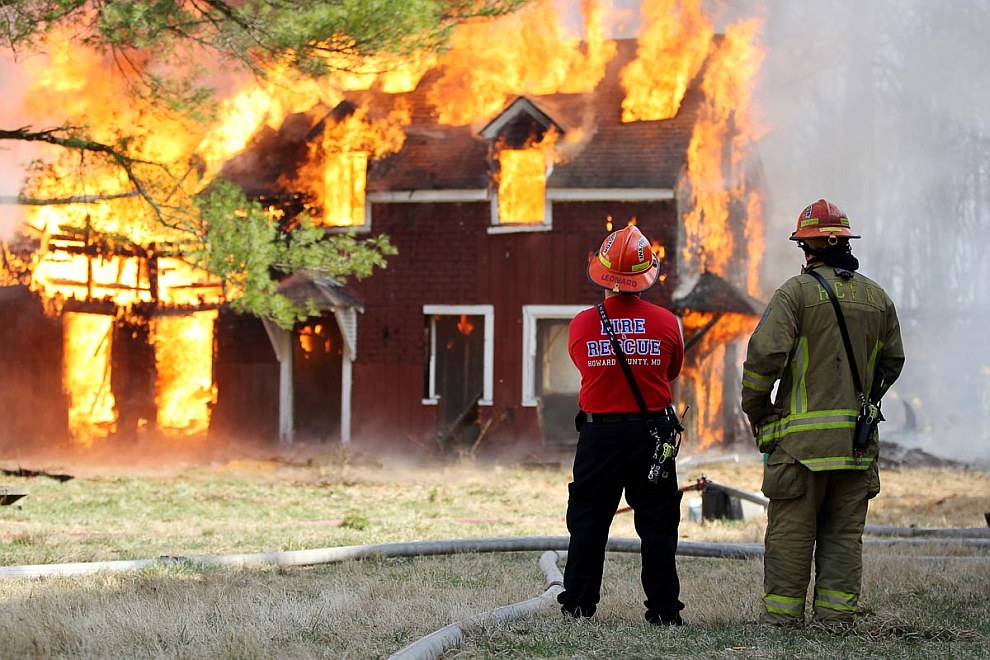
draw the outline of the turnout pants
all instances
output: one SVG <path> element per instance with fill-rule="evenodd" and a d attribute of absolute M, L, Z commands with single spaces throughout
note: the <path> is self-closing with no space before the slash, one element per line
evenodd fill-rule
<path fill-rule="evenodd" d="M 764 474 L 764 492 L 770 500 L 765 541 L 764 576 L 764 621 L 776 624 L 803 623 L 812 559 L 815 569 L 813 618 L 822 621 L 850 621 L 858 608 L 862 575 L 862 537 L 868 508 L 870 477 L 869 470 L 841 470 L 813 472 L 777 447 L 769 457 Z"/>
<path fill-rule="evenodd" d="M 581 429 L 574 459 L 573 480 L 570 484 L 566 520 L 570 538 L 564 576 L 564 590 L 557 599 L 569 612 L 579 608 L 584 616 L 591 616 L 599 604 L 606 547 L 610 526 L 624 490 L 626 501 L 633 510 L 635 528 L 641 540 L 642 582 L 646 597 L 647 616 L 652 615 L 671 620 L 685 606 L 679 599 L 679 582 L 675 564 L 681 497 L 672 461 L 668 462 L 669 474 L 656 485 L 646 479 L 656 445 L 640 420 L 618 422 L 600 423 L 586 422 Z"/>

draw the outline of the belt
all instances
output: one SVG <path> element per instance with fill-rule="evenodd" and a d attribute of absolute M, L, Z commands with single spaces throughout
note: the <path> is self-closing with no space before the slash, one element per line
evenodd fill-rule
<path fill-rule="evenodd" d="M 588 420 L 592 423 L 612 423 L 638 421 L 642 421 L 643 416 L 640 412 L 634 413 L 588 413 Z M 652 411 L 647 413 L 648 418 L 653 419 L 669 421 L 668 410 L 662 411 Z"/>

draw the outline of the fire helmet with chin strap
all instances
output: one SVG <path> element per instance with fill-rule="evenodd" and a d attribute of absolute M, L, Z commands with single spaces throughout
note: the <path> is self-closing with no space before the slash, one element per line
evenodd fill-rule
<path fill-rule="evenodd" d="M 798 217 L 796 229 L 790 236 L 790 240 L 797 241 L 818 238 L 827 238 L 830 244 L 835 244 L 839 238 L 853 239 L 861 236 L 852 233 L 846 213 L 836 205 L 829 202 L 824 199 L 819 199 L 805 208 Z"/>
<path fill-rule="evenodd" d="M 588 277 L 593 284 L 618 293 L 639 293 L 647 290 L 655 284 L 659 276 L 660 262 L 653 253 L 651 244 L 635 225 L 629 225 L 608 235 L 597 252 L 593 255 L 588 266 Z"/>

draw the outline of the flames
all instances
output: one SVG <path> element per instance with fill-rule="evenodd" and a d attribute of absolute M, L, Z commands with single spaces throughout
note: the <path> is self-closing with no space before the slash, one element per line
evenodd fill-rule
<path fill-rule="evenodd" d="M 63 380 L 68 396 L 70 429 L 82 445 L 89 446 L 94 439 L 106 437 L 113 429 L 115 400 L 110 387 L 111 366 L 110 361 L 112 334 L 112 316 L 82 313 L 65 313 L 63 317 Z"/>
<path fill-rule="evenodd" d="M 753 80 L 762 58 L 756 39 L 761 26 L 756 19 L 729 25 L 722 39 L 713 49 L 701 82 L 705 100 L 692 134 L 688 154 L 685 214 L 682 219 L 685 233 L 681 256 L 682 273 L 712 272 L 751 296 L 758 296 L 760 291 L 758 265 L 763 257 L 762 199 L 753 185 L 746 155 L 759 135 L 747 112 Z M 695 432 L 700 447 L 717 445 L 726 440 L 725 433 L 733 430 L 731 421 L 741 419 L 741 413 L 733 415 L 731 420 L 724 417 L 726 391 L 737 398 L 742 358 L 738 353 L 738 341 L 752 332 L 756 322 L 750 317 L 734 314 L 721 315 L 688 313 L 683 318 L 686 334 L 704 333 L 683 371 L 681 387 L 685 396 L 696 401 L 698 413 L 694 420 Z"/>
<path fill-rule="evenodd" d="M 323 209 L 317 224 L 325 226 L 361 226 L 365 224 L 365 185 L 368 162 L 399 150 L 405 141 L 404 127 L 410 122 L 410 109 L 400 104 L 384 117 L 373 120 L 365 108 L 338 107 L 346 116 L 338 120 L 326 118 L 321 140 L 311 143 L 309 160 L 296 172 L 295 178 L 282 180 L 278 183 L 286 190 L 306 191 L 312 196 L 311 209 Z"/>
<path fill-rule="evenodd" d="M 365 226 L 365 178 L 369 164 L 401 149 L 412 117 L 397 96 L 388 107 L 348 105 L 347 91 L 372 89 L 395 96 L 416 89 L 428 71 L 436 71 L 424 93 L 436 121 L 452 126 L 478 125 L 493 118 L 517 95 L 578 94 L 594 91 L 618 50 L 608 35 L 622 13 L 606 0 L 581 0 L 581 26 L 567 28 L 553 0 L 536 0 L 517 13 L 495 21 L 479 19 L 456 28 L 446 53 L 424 54 L 401 61 L 381 57 L 330 63 L 339 73 L 322 80 L 307 79 L 274 65 L 266 81 L 253 77 L 225 81 L 226 95 L 213 122 L 196 123 L 129 98 L 123 80 L 110 63 L 64 33 L 50 36 L 47 62 L 32 72 L 27 111 L 40 121 L 59 117 L 90 128 L 94 139 L 114 145 L 122 125 L 138 136 L 126 146 L 132 158 L 187 167 L 185 176 L 173 186 L 176 205 L 201 192 L 262 126 L 278 130 L 287 115 L 325 108 L 305 166 L 278 184 L 285 190 L 306 193 L 317 223 L 330 227 Z M 39 198 L 73 198 L 84 201 L 30 209 L 27 225 L 43 246 L 32 270 L 32 286 L 57 313 L 69 302 L 113 305 L 102 313 L 64 312 L 64 378 L 73 436 L 84 445 L 113 432 L 115 401 L 110 385 L 114 325 L 127 310 L 151 306 L 149 340 L 154 344 L 156 426 L 165 433 L 195 435 L 206 430 L 216 393 L 211 369 L 215 307 L 226 301 L 221 283 L 184 261 L 189 235 L 156 222 L 118 166 L 84 154 L 85 163 L 65 158 L 33 177 L 26 193 Z M 680 258 L 684 272 L 715 272 L 755 296 L 759 289 L 757 265 L 762 257 L 762 202 L 751 186 L 744 154 L 758 134 L 747 113 L 753 77 L 760 61 L 758 21 L 735 22 L 718 37 L 699 0 L 644 0 L 640 9 L 640 34 L 636 56 L 620 74 L 623 122 L 660 121 L 675 116 L 698 74 L 706 100 L 691 137 L 683 198 L 685 239 Z M 547 179 L 554 163 L 565 160 L 594 127 L 580 126 L 559 135 L 554 129 L 516 149 L 502 146 L 493 153 L 501 224 L 544 222 Z M 722 317 L 717 332 L 704 338 L 704 363 L 686 368 L 683 382 L 703 411 L 722 410 L 722 365 L 733 359 L 718 342 L 739 337 L 746 320 Z M 705 419 L 699 435 L 712 438 L 721 420 Z M 688 315 L 685 329 L 707 326 L 709 320 Z M 461 332 L 471 333 L 471 325 L 462 319 Z M 662 257 L 665 247 L 654 243 L 653 251 Z M 133 74 L 144 64 L 135 59 Z"/>
<path fill-rule="evenodd" d="M 469 336 L 473 332 L 475 328 L 474 324 L 472 323 L 467 315 L 461 315 L 456 327 L 459 332 L 460 333 L 465 336 Z"/>
<path fill-rule="evenodd" d="M 428 94 L 440 123 L 464 126 L 502 111 L 507 101 L 519 95 L 539 95 L 557 93 L 578 93 L 592 90 L 604 76 L 606 65 L 615 54 L 615 43 L 604 38 L 606 14 L 603 3 L 587 0 L 582 3 L 587 41 L 566 34 L 552 0 L 539 0 L 513 15 L 497 21 L 480 21 L 463 25 L 453 35 L 450 50 L 438 60 L 443 74 Z"/>
<path fill-rule="evenodd" d="M 501 147 L 497 149 L 498 171 L 497 181 L 498 187 L 498 203 L 499 223 L 504 224 L 541 224 L 545 218 L 546 181 L 550 167 L 554 159 L 554 146 L 559 138 L 555 130 L 548 130 L 541 140 L 529 142 L 520 149 Z"/>
<path fill-rule="evenodd" d="M 736 200 L 745 200 L 748 211 L 759 209 L 758 193 L 751 189 L 746 157 L 747 151 L 757 136 L 745 110 L 749 105 L 752 82 L 761 60 L 761 54 L 754 42 L 760 23 L 752 20 L 727 27 L 725 37 L 713 54 L 701 83 L 705 101 L 691 138 L 688 155 L 689 200 L 685 206 L 688 210 L 683 219 L 686 235 L 682 256 L 684 266 L 691 272 L 707 271 L 731 278 L 732 268 L 739 262 L 738 245 L 732 223 L 746 221 L 747 215 L 730 208 Z M 751 264 L 759 263 L 763 247 L 756 225 L 746 225 L 746 248 Z M 748 283 L 750 294 L 758 294 L 756 279 L 751 278 Z M 748 220 L 759 221 L 762 215 Z"/>
<path fill-rule="evenodd" d="M 643 19 L 649 24 L 640 42 L 637 58 L 622 73 L 622 86 L 626 93 L 623 103 L 623 122 L 670 119 L 676 115 L 688 86 L 697 74 L 708 55 L 713 37 L 713 28 L 700 7 L 700 0 L 663 0 L 645 4 Z"/>
<path fill-rule="evenodd" d="M 168 434 L 191 435 L 205 431 L 208 425 L 210 408 L 216 402 L 216 388 L 213 382 L 213 330 L 217 312 L 213 310 L 182 316 L 165 316 L 154 319 L 152 325 L 156 372 L 155 395 L 158 429 Z"/>

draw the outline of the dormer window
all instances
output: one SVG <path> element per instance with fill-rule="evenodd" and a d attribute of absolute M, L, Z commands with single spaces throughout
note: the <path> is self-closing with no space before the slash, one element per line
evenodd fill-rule
<path fill-rule="evenodd" d="M 311 155 L 295 174 L 294 180 L 283 187 L 305 190 L 310 196 L 309 209 L 316 225 L 329 228 L 368 228 L 367 194 L 366 189 L 369 163 L 400 150 L 405 140 L 405 127 L 409 122 L 408 110 L 399 108 L 372 118 L 368 110 L 349 101 L 343 101 L 311 128 L 306 136 Z"/>
<path fill-rule="evenodd" d="M 552 169 L 554 145 L 564 131 L 558 124 L 526 98 L 520 97 L 481 131 L 481 136 L 491 141 L 494 195 L 492 202 L 492 227 L 510 230 L 539 229 L 549 228 L 551 223 L 551 207 L 547 197 L 547 180 Z"/>

